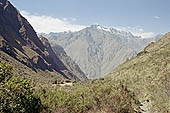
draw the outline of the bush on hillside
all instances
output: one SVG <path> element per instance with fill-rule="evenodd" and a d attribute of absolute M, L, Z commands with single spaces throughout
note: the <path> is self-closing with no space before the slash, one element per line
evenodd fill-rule
<path fill-rule="evenodd" d="M 37 92 L 37 93 L 41 99 L 42 103 L 50 108 L 52 112 L 57 113 L 93 113 L 97 112 L 116 113 L 140 113 L 137 111 L 139 104 L 138 106 L 139 102 L 135 98 L 134 93 L 130 92 L 127 88 L 120 85 L 116 86 L 105 84 L 105 85 L 99 81 L 98 83 L 96 82 L 90 85 L 90 87 L 86 87 L 86 86 L 80 88 L 72 89 L 65 87 L 54 89 L 48 88 L 50 87 L 44 88 L 40 88 Z"/>
<path fill-rule="evenodd" d="M 9 65 L 3 62 L 1 62 L 0 65 L 0 112 L 5 113 L 39 113 L 41 109 L 41 102 L 39 98 L 34 95 L 34 91 L 30 84 L 30 81 L 22 78 L 21 77 L 13 76 L 12 70 L 12 66 Z"/>

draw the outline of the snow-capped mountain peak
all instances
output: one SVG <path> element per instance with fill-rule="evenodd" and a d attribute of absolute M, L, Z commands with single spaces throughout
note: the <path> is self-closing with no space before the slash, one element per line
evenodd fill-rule
<path fill-rule="evenodd" d="M 96 24 L 98 25 L 91 25 L 90 28 L 101 31 L 106 32 L 117 35 L 122 36 L 136 37 L 131 33 L 131 32 L 117 29 L 113 27 L 109 27 L 103 26 Z"/>
<path fill-rule="evenodd" d="M 107 27 L 104 27 L 99 25 L 98 24 L 97 29 L 102 30 L 107 32 L 111 32 L 111 29 Z"/>

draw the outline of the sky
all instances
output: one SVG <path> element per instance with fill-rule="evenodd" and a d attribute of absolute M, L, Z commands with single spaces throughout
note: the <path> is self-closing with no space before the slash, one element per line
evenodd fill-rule
<path fill-rule="evenodd" d="M 170 0 L 9 0 L 21 13 L 32 25 L 37 32 L 42 32 L 46 33 L 53 32 L 61 32 L 70 30 L 73 31 L 77 31 L 82 29 L 93 24 L 98 24 L 103 26 L 112 27 L 118 28 L 124 30 L 129 31 L 135 34 L 140 35 L 145 38 L 146 37 L 150 37 L 160 33 L 165 33 L 170 31 Z"/>

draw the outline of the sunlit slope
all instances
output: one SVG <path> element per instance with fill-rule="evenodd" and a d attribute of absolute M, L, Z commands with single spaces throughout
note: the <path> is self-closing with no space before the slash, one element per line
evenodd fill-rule
<path fill-rule="evenodd" d="M 152 113 L 159 112 L 159 113 L 164 112 L 169 109 L 170 109 L 170 33 L 165 34 L 160 40 L 154 43 L 149 44 L 146 48 L 135 57 L 121 65 L 110 73 L 107 77 L 112 80 L 115 81 L 120 81 L 134 91 L 141 101 L 145 102 L 143 101 L 150 100 L 147 104 L 147 108 L 144 109 L 146 109 Z"/>

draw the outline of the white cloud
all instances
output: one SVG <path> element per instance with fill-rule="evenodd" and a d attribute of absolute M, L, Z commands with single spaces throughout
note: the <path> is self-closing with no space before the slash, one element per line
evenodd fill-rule
<path fill-rule="evenodd" d="M 44 32 L 42 33 L 58 32 L 71 31 L 78 31 L 86 27 L 86 26 L 80 25 L 70 24 L 72 23 L 67 20 L 69 20 L 68 18 L 64 18 L 62 19 L 56 18 L 49 16 L 40 15 L 39 17 L 39 15 L 35 15 L 31 14 L 30 13 L 25 11 L 21 11 L 21 13 L 30 23 L 34 28 L 36 31 L 36 32 L 40 33 Z M 72 17 L 71 20 L 72 21 L 76 21 L 77 19 Z"/>
<path fill-rule="evenodd" d="M 63 21 L 68 21 L 68 19 L 67 18 L 63 18 Z"/>
<path fill-rule="evenodd" d="M 25 11 L 21 11 L 21 13 L 30 23 L 34 28 L 36 32 L 41 33 L 59 32 L 70 31 L 78 31 L 88 26 L 78 25 L 72 24 L 71 22 L 77 21 L 77 19 L 72 17 L 68 18 L 60 18 L 62 19 L 52 17 L 50 16 L 41 15 L 39 16 L 40 15 L 30 14 L 30 13 Z M 143 28 L 137 27 L 123 27 L 117 26 L 119 27 L 113 27 L 115 28 L 122 31 L 126 31 L 130 32 L 134 35 L 137 36 L 141 36 L 143 38 L 147 38 L 155 36 L 155 33 L 151 32 L 145 32 Z"/>
<path fill-rule="evenodd" d="M 156 34 L 153 32 L 148 32 L 144 31 L 144 29 L 140 27 L 118 27 L 120 26 L 116 27 L 115 28 L 121 31 L 125 31 L 130 32 L 134 35 L 137 36 L 141 36 L 143 38 L 147 38 L 154 37 Z"/>
<path fill-rule="evenodd" d="M 71 17 L 72 22 L 73 21 L 77 21 L 77 18 L 75 18 Z"/>
<path fill-rule="evenodd" d="M 160 19 L 160 16 L 154 16 L 154 19 Z"/>

